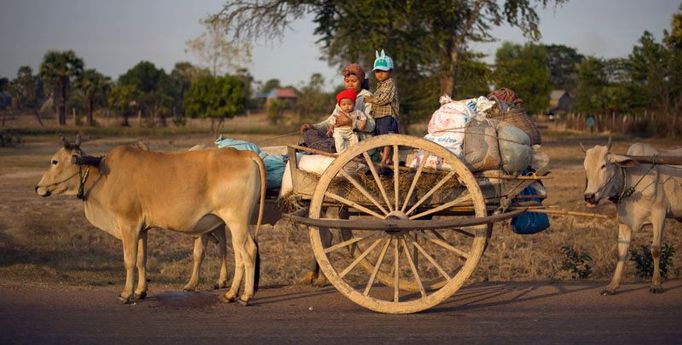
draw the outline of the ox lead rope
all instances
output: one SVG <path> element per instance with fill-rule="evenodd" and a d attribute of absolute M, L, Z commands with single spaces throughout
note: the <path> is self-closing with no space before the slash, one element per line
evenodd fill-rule
<path fill-rule="evenodd" d="M 652 155 L 652 161 L 651 165 L 649 169 L 646 173 L 644 173 L 634 185 L 630 187 L 626 187 L 626 182 L 627 184 L 625 173 L 625 168 L 621 167 L 621 171 L 623 176 L 623 188 L 619 196 L 617 202 L 632 195 L 636 190 L 636 188 L 643 179 L 646 176 L 652 171 L 656 164 L 656 159 L 657 155 Z"/>
<path fill-rule="evenodd" d="M 87 179 L 89 172 L 90 167 L 88 166 L 85 170 L 84 174 L 82 168 L 83 167 L 79 167 L 79 190 L 78 188 L 77 198 L 83 200 L 81 201 L 85 201 L 85 183 Z"/>

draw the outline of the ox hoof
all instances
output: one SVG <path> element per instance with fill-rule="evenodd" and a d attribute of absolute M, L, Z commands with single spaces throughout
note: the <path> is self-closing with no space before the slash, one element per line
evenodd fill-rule
<path fill-rule="evenodd" d="M 312 284 L 314 286 L 320 288 L 324 287 L 328 285 L 328 281 L 324 275 L 320 275 Z"/>
<path fill-rule="evenodd" d="M 129 304 L 133 303 L 133 299 L 132 296 L 127 296 L 119 295 L 118 298 L 118 300 L 125 304 Z"/>
<path fill-rule="evenodd" d="M 249 304 L 249 300 L 244 300 L 241 298 L 240 298 L 237 300 L 240 305 L 244 306 L 248 306 Z"/>
<path fill-rule="evenodd" d="M 601 291 L 601 295 L 606 296 L 616 295 L 615 294 L 615 290 L 607 289 L 605 289 Z"/>
<path fill-rule="evenodd" d="M 219 297 L 220 301 L 226 303 L 230 303 L 235 302 L 236 298 L 236 296 L 219 295 Z"/>
<path fill-rule="evenodd" d="M 147 295 L 147 293 L 146 291 L 142 291 L 144 292 L 135 293 L 134 298 L 140 300 L 145 299 Z"/>
<path fill-rule="evenodd" d="M 655 294 L 659 294 L 664 292 L 663 287 L 659 285 L 660 286 L 651 286 L 649 290 L 650 293 Z"/>
<path fill-rule="evenodd" d="M 195 286 L 187 285 L 183 287 L 183 289 L 184 291 L 193 292 L 197 291 L 197 287 Z"/>

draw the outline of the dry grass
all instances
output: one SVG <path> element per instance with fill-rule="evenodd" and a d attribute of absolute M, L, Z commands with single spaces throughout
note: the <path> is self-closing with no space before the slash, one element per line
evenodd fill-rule
<path fill-rule="evenodd" d="M 55 136 L 29 137 L 25 145 L 15 148 L 0 148 L 0 278 L 2 284 L 65 284 L 83 286 L 122 285 L 124 275 L 121 246 L 117 240 L 89 224 L 84 217 L 80 201 L 65 197 L 39 198 L 32 189 L 57 146 Z M 571 273 L 561 268 L 563 257 L 561 246 L 570 246 L 591 256 L 593 273 L 590 279 L 605 280 L 609 278 L 615 265 L 617 228 L 614 220 L 605 221 L 587 218 L 551 217 L 551 229 L 539 234 L 524 236 L 514 234 L 507 224 L 496 224 L 491 243 L 474 274 L 474 281 L 540 280 L 571 279 Z M 262 283 L 267 286 L 292 284 L 300 279 L 312 260 L 312 254 L 306 230 L 280 225 L 261 229 L 259 242 L 262 255 Z M 577 145 L 578 139 L 549 136 L 543 148 L 552 158 L 551 168 L 553 179 L 546 181 L 549 197 L 546 203 L 574 211 L 593 212 L 583 207 L 582 196 L 584 177 L 582 166 L 582 153 Z M 157 284 L 170 285 L 179 289 L 189 276 L 191 264 L 192 237 L 166 231 L 151 230 L 149 238 L 149 277 L 152 281 L 151 290 Z M 213 139 L 210 135 L 191 134 L 147 140 L 153 150 L 181 150 L 200 143 L 210 144 Z M 147 138 L 143 137 L 92 137 L 83 146 L 90 153 L 104 153 L 115 145 Z M 218 254 L 214 245 L 209 245 L 201 282 L 206 288 L 216 279 L 218 270 Z M 664 240 L 682 253 L 682 224 L 674 221 L 667 221 Z M 280 145 L 296 142 L 297 136 L 271 138 L 277 135 L 246 135 L 234 137 L 250 140 L 265 145 Z M 647 229 L 634 234 L 632 249 L 651 242 L 651 231 Z M 682 266 L 682 254 L 673 259 L 674 267 L 668 278 L 679 277 Z M 613 205 L 604 202 L 596 212 L 612 215 L 616 212 Z M 625 280 L 637 280 L 634 265 L 628 264 Z M 629 141 L 616 142 L 615 151 L 624 152 Z M 585 140 L 585 145 L 593 145 L 598 140 Z"/>

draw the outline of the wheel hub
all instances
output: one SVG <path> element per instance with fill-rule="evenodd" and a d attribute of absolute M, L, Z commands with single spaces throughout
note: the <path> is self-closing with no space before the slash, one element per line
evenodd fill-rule
<path fill-rule="evenodd" d="M 399 210 L 396 210 L 391 212 L 383 219 L 392 220 L 409 220 L 409 217 L 403 212 Z M 410 230 L 386 230 L 385 232 L 392 235 L 399 235 L 407 233 Z"/>

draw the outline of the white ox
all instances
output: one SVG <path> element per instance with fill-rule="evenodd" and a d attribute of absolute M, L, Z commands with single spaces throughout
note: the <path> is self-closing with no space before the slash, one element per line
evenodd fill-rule
<path fill-rule="evenodd" d="M 584 162 L 587 181 L 584 198 L 588 205 L 593 207 L 597 205 L 601 199 L 607 198 L 616 203 L 619 230 L 618 239 L 618 262 L 610 283 L 601 293 L 605 295 L 612 295 L 619 287 L 633 231 L 639 231 L 644 225 L 651 224 L 653 229 L 652 252 L 654 267 L 650 293 L 662 293 L 659 265 L 661 252 L 661 241 L 665 218 L 672 218 L 682 222 L 682 166 L 673 166 L 641 164 L 633 160 L 628 156 L 682 155 L 682 149 L 664 152 L 660 152 L 649 145 L 637 143 L 629 147 L 627 156 L 619 155 L 610 152 L 611 141 L 606 147 L 598 145 L 585 151 L 586 155 Z"/>
<path fill-rule="evenodd" d="M 125 286 L 119 297 L 128 304 L 134 298 L 144 298 L 147 292 L 146 271 L 147 230 L 151 228 L 167 229 L 197 236 L 211 232 L 226 224 L 231 232 L 235 258 L 235 273 L 231 287 L 223 297 L 228 301 L 236 301 L 242 279 L 245 286 L 239 301 L 245 305 L 253 295 L 258 283 L 257 260 L 258 248 L 249 230 L 249 221 L 260 199 L 257 230 L 261 222 L 265 192 L 265 171 L 261 159 L 254 152 L 229 149 L 214 149 L 174 153 L 151 152 L 125 146 L 116 147 L 102 159 L 84 155 L 78 137 L 73 145 L 63 139 L 63 146 L 52 156 L 49 167 L 36 187 L 37 195 L 46 196 L 53 194 L 78 195 L 83 201 L 86 218 L 95 226 L 122 240 L 126 278 Z M 137 265 L 138 281 L 134 292 L 134 270 Z"/>

